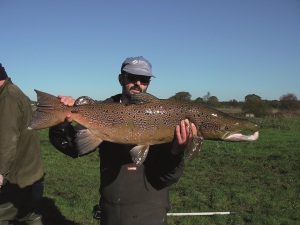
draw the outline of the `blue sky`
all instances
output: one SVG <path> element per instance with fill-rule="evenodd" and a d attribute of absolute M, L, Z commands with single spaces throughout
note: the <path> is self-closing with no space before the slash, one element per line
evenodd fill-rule
<path fill-rule="evenodd" d="M 122 91 L 117 79 L 121 64 L 126 57 L 142 55 L 153 64 L 153 73 L 158 77 L 153 79 L 148 91 L 160 98 L 168 98 L 181 91 L 187 91 L 192 95 L 192 99 L 205 96 L 208 92 L 222 101 L 237 100 L 242 102 L 247 94 L 258 94 L 262 99 L 277 100 L 284 94 L 293 93 L 300 99 L 300 0 L 294 0 L 183 0 L 154 0 L 150 1 L 120 0 L 101 1 L 97 0 L 53 0 L 49 1 L 31 0 L 0 0 L 0 23 L 1 27 L 0 44 L 0 61 L 12 79 L 32 100 L 36 100 L 35 89 L 54 94 L 70 95 L 75 98 L 84 95 L 101 100 Z"/>

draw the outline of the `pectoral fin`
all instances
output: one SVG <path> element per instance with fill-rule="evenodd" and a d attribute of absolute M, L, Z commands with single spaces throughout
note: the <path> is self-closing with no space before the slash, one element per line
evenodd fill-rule
<path fill-rule="evenodd" d="M 194 159 L 195 157 L 199 155 L 201 148 L 203 139 L 202 138 L 198 136 L 194 136 L 194 137 L 190 139 L 185 149 L 184 156 L 186 161 L 190 161 Z"/>
<path fill-rule="evenodd" d="M 97 137 L 87 129 L 80 129 L 82 130 L 77 130 L 75 141 L 75 144 L 77 152 L 79 156 L 82 155 L 89 153 L 93 151 L 104 141 Z"/>
<path fill-rule="evenodd" d="M 140 145 L 136 146 L 130 150 L 130 154 L 134 163 L 139 166 L 140 165 L 143 163 L 146 158 L 147 154 L 148 154 L 149 148 L 151 146 L 147 145 Z"/>

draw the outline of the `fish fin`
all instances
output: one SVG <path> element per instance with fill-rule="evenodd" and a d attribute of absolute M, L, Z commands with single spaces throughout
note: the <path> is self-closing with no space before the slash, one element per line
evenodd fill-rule
<path fill-rule="evenodd" d="M 44 92 L 39 91 L 35 89 L 35 91 L 37 94 L 37 105 L 36 103 L 37 108 L 34 113 L 33 117 L 30 124 L 28 128 L 30 130 L 34 130 L 46 128 L 62 123 L 64 121 L 67 114 L 67 106 L 66 106 L 60 102 L 60 99 L 55 96 L 49 94 Z"/>
<path fill-rule="evenodd" d="M 139 166 L 140 165 L 144 162 L 148 153 L 149 149 L 150 146 L 148 145 L 138 145 L 134 147 L 130 150 L 130 154 L 134 163 Z"/>
<path fill-rule="evenodd" d="M 200 154 L 201 147 L 203 142 L 203 138 L 198 136 L 192 136 L 194 137 L 190 139 L 185 149 L 184 153 L 184 157 L 186 161 L 190 161 L 192 160 Z"/>
<path fill-rule="evenodd" d="M 142 104 L 147 103 L 154 102 L 160 99 L 148 93 L 143 93 L 139 92 L 141 93 L 136 93 L 132 95 L 130 100 L 128 104 Z"/>
<path fill-rule="evenodd" d="M 75 102 L 74 105 L 77 106 L 82 105 L 95 104 L 95 100 L 94 100 L 91 98 L 87 96 L 83 96 L 79 97 Z"/>
<path fill-rule="evenodd" d="M 79 130 L 78 131 L 78 127 L 75 126 L 76 134 L 75 140 L 74 140 L 76 148 L 76 150 L 79 156 L 87 154 L 93 151 L 101 144 L 103 140 L 95 136 L 92 132 L 87 129 L 81 129 L 82 127 L 81 125 Z"/>

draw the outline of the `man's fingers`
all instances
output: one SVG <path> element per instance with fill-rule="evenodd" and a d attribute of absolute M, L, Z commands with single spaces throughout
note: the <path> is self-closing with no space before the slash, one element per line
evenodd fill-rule
<path fill-rule="evenodd" d="M 181 126 L 177 125 L 175 129 L 176 137 L 179 144 L 182 142 L 181 133 Z"/>
<path fill-rule="evenodd" d="M 187 138 L 189 135 L 189 124 L 188 120 L 183 120 L 185 121 L 181 121 L 181 128 L 182 138 L 182 142 L 185 143 L 187 139 Z"/>
<path fill-rule="evenodd" d="M 3 177 L 0 173 L 0 188 L 3 184 Z"/>
<path fill-rule="evenodd" d="M 65 105 L 69 106 L 73 106 L 75 102 L 75 100 L 70 96 L 66 96 L 58 95 L 58 99 L 59 97 L 62 104 L 63 103 Z"/>
<path fill-rule="evenodd" d="M 196 136 L 197 134 L 197 129 L 194 123 L 191 123 L 191 128 L 190 137 Z"/>
<path fill-rule="evenodd" d="M 177 125 L 175 129 L 175 133 L 176 133 L 177 140 L 180 145 L 187 144 L 188 140 L 197 134 L 197 131 L 196 126 L 187 119 L 180 121 L 180 125 Z"/>
<path fill-rule="evenodd" d="M 75 100 L 70 96 L 68 96 L 58 95 L 58 97 L 60 100 L 60 102 L 67 106 L 73 106 L 75 102 Z M 73 119 L 70 113 L 68 116 L 67 114 L 66 121 L 71 122 L 73 121 Z"/>

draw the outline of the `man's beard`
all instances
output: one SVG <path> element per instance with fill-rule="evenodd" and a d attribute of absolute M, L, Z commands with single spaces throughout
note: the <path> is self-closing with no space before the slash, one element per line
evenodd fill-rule
<path fill-rule="evenodd" d="M 132 86 L 134 87 L 131 87 L 128 93 L 126 91 L 126 97 L 129 99 L 131 99 L 131 96 L 130 91 L 133 90 L 138 90 L 139 92 L 143 92 L 142 88 L 140 86 L 136 85 Z"/>

